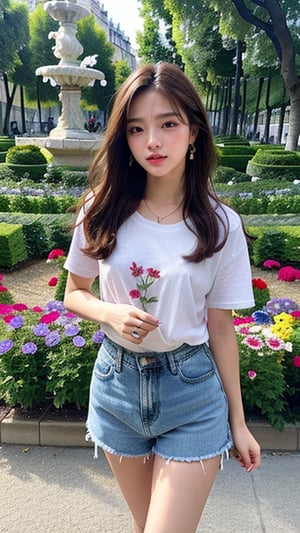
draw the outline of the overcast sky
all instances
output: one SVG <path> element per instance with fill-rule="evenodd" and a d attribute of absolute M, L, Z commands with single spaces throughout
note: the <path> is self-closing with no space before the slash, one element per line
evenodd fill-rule
<path fill-rule="evenodd" d="M 108 17 L 113 19 L 114 24 L 120 24 L 120 27 L 129 38 L 133 47 L 136 48 L 135 34 L 136 30 L 142 30 L 142 20 L 139 16 L 138 7 L 138 0 L 102 0 L 105 9 L 108 13 Z"/>

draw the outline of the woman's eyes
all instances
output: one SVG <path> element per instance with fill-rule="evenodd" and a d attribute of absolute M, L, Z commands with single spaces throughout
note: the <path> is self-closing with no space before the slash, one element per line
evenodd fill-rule
<path fill-rule="evenodd" d="M 163 123 L 161 127 L 163 129 L 168 129 L 173 128 L 177 126 L 177 123 L 173 121 L 168 121 L 164 123 Z M 143 128 L 139 126 L 133 126 L 129 128 L 129 134 L 135 134 L 139 133 L 143 131 Z"/>

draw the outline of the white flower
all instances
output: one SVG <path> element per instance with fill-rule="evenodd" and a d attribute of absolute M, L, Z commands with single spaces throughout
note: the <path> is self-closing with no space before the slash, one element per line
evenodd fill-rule
<path fill-rule="evenodd" d="M 284 345 L 284 347 L 285 351 L 290 352 L 292 352 L 293 348 L 293 346 L 291 342 L 286 342 Z"/>

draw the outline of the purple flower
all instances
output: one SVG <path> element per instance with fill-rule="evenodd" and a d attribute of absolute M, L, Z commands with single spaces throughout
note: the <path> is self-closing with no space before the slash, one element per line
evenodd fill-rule
<path fill-rule="evenodd" d="M 53 347 L 57 345 L 60 341 L 60 336 L 57 330 L 52 332 L 50 332 L 45 338 L 45 342 L 46 346 L 51 347 Z"/>
<path fill-rule="evenodd" d="M 38 337 L 43 337 L 47 335 L 50 331 L 48 325 L 43 323 L 41 323 L 34 326 L 33 331 L 34 335 Z"/>
<path fill-rule="evenodd" d="M 73 344 L 77 347 L 83 347 L 85 344 L 85 340 L 82 336 L 78 335 L 73 338 Z"/>
<path fill-rule="evenodd" d="M 79 331 L 79 327 L 76 325 L 72 324 L 65 327 L 65 335 L 68 336 L 72 336 L 77 335 Z"/>
<path fill-rule="evenodd" d="M 35 343 L 31 342 L 26 342 L 22 347 L 22 352 L 25 354 L 33 354 L 37 351 L 37 347 Z"/>
<path fill-rule="evenodd" d="M 0 354 L 3 354 L 7 352 L 12 348 L 14 344 L 12 340 L 8 339 L 7 339 L 0 342 Z"/>
<path fill-rule="evenodd" d="M 49 301 L 46 306 L 49 311 L 54 311 L 52 310 L 60 311 L 60 312 L 65 310 L 63 309 L 65 309 L 62 301 L 52 300 L 54 301 Z"/>
<path fill-rule="evenodd" d="M 10 327 L 12 327 L 14 329 L 18 329 L 22 327 L 24 322 L 24 320 L 22 316 L 16 316 L 12 318 L 9 323 Z"/>
<path fill-rule="evenodd" d="M 100 344 L 102 343 L 105 336 L 104 332 L 100 329 L 94 333 L 94 334 L 92 338 L 93 342 L 97 343 L 95 344 Z"/>

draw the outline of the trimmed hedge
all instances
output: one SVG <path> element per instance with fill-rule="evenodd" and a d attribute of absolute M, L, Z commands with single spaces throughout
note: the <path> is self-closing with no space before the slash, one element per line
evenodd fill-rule
<path fill-rule="evenodd" d="M 231 167 L 241 172 L 245 172 L 249 160 L 254 156 L 256 152 L 256 148 L 248 145 L 238 145 L 230 144 L 223 147 L 218 146 L 217 149 L 219 164 L 225 167 Z"/>
<path fill-rule="evenodd" d="M 300 178 L 300 152 L 293 152 L 282 150 L 263 150 L 259 149 L 254 156 L 248 163 L 246 170 L 249 175 L 258 177 L 262 179 L 268 179 L 272 178 L 280 180 L 286 179 L 284 180 L 292 181 L 295 179 Z"/>
<path fill-rule="evenodd" d="M 71 208 L 76 208 L 77 199 L 71 196 L 43 196 L 41 197 L 37 196 L 15 195 L 0 194 L 0 211 L 5 212 L 19 212 L 40 214 L 57 213 L 66 213 Z"/>
<path fill-rule="evenodd" d="M 280 262 L 281 263 L 300 263 L 300 226 L 276 226 L 268 227 L 246 226 L 247 232 L 256 239 L 249 244 L 249 251 L 251 263 L 257 266 L 261 266 L 265 260 L 271 258 Z"/>
<path fill-rule="evenodd" d="M 0 266 L 6 268 L 11 268 L 17 264 L 25 261 L 28 257 L 24 236 L 21 224 L 10 224 L 0 223 Z"/>
<path fill-rule="evenodd" d="M 10 214 L 4 213 L 0 213 L 0 222 L 5 223 L 4 225 L 8 227 L 12 225 L 17 225 L 21 226 L 22 234 L 22 238 L 24 239 L 28 258 L 37 258 L 46 257 L 51 249 L 56 248 L 61 248 L 67 251 L 70 245 L 72 233 L 71 231 L 75 218 L 74 216 L 69 214 L 51 215 L 18 214 L 16 213 Z M 2 264 L 2 261 L 0 257 L 0 268 L 6 268 L 6 264 Z M 18 263 L 14 263 L 13 266 Z"/>

